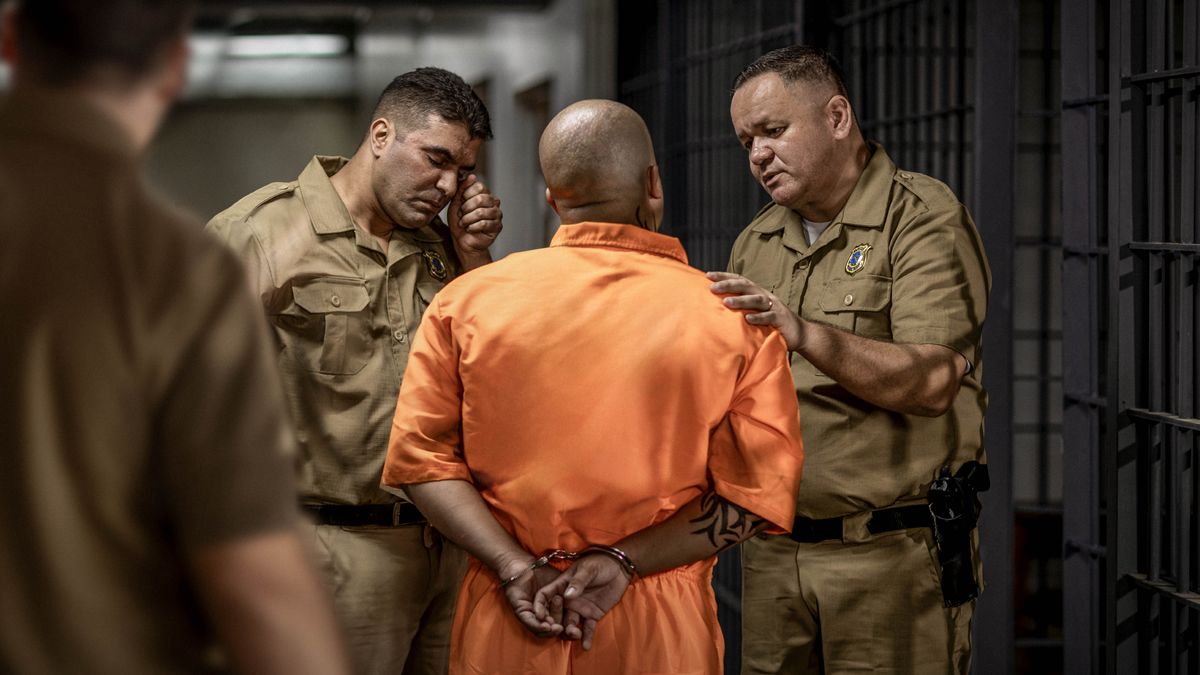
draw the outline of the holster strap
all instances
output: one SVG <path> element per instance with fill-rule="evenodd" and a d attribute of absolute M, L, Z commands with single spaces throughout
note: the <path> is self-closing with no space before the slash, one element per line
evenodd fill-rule
<path fill-rule="evenodd" d="M 822 519 L 811 519 L 797 515 L 794 520 L 793 527 L 790 537 L 794 540 L 801 543 L 814 543 L 834 539 L 841 540 L 843 536 L 843 525 L 841 517 Z"/>
<path fill-rule="evenodd" d="M 301 508 L 312 516 L 318 524 L 340 526 L 364 526 L 369 525 L 391 527 L 425 523 L 426 519 L 413 504 L 406 502 L 397 502 L 392 504 L 350 505 L 334 504 L 302 504 Z"/>
<path fill-rule="evenodd" d="M 867 525 L 868 531 L 873 535 L 898 530 L 928 527 L 932 527 L 932 519 L 928 505 L 918 504 L 909 506 L 884 509 L 873 511 Z M 824 541 L 843 538 L 843 518 L 813 519 L 797 516 L 794 521 L 791 539 L 801 543 L 816 543 Z"/>
<path fill-rule="evenodd" d="M 871 518 L 867 524 L 867 529 L 872 535 L 899 530 L 932 527 L 932 517 L 927 504 L 918 504 L 909 506 L 884 509 L 873 512 Z"/>

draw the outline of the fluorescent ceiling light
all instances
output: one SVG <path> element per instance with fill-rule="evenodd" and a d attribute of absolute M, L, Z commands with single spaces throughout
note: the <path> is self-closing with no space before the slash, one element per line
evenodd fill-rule
<path fill-rule="evenodd" d="M 349 51 L 350 43 L 347 36 L 333 34 L 299 34 L 295 35 L 251 35 L 233 36 L 228 39 L 227 54 L 232 57 L 245 58 L 280 57 L 313 57 L 342 55 Z"/>

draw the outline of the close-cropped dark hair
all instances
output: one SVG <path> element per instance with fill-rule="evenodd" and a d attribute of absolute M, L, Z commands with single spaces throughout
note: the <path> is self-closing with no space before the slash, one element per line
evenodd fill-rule
<path fill-rule="evenodd" d="M 17 46 L 19 58 L 37 73 L 39 79 L 49 84 L 70 84 L 88 78 L 97 68 L 106 68 L 131 81 L 148 74 L 159 65 L 167 47 L 187 32 L 194 0 L 18 0 L 15 18 L 19 35 Z"/>
<path fill-rule="evenodd" d="M 450 71 L 433 67 L 422 67 L 398 76 L 383 90 L 375 109 L 374 118 L 384 117 L 408 129 L 414 129 L 423 127 L 429 114 L 437 114 L 447 121 L 462 123 L 467 127 L 472 138 L 490 140 L 492 136 L 489 113 L 483 102 L 463 79 Z"/>
<path fill-rule="evenodd" d="M 803 82 L 808 83 L 824 83 L 833 86 L 837 94 L 848 97 L 840 65 L 835 57 L 821 49 L 800 45 L 792 46 L 776 49 L 761 56 L 743 70 L 734 80 L 732 91 L 736 91 L 747 81 L 761 75 L 776 72 L 785 83 Z"/>

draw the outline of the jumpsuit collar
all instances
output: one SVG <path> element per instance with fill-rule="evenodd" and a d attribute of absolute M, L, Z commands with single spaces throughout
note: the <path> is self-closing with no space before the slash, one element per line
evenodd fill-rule
<path fill-rule="evenodd" d="M 589 246 L 626 249 L 672 258 L 687 265 L 688 259 L 679 239 L 645 229 L 636 225 L 598 222 L 583 222 L 561 225 L 550 243 L 550 247 L 565 246 Z"/>

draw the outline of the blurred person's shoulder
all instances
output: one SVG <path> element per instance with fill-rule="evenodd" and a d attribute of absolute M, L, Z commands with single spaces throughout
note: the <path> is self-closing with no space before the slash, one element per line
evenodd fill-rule
<path fill-rule="evenodd" d="M 167 319 L 181 313 L 203 314 L 215 311 L 235 298 L 229 294 L 243 291 L 244 272 L 234 253 L 205 232 L 202 220 L 142 183 L 133 189 L 135 208 L 131 209 L 126 245 L 133 254 L 129 261 L 131 277 L 136 280 L 148 324 L 177 322 L 177 318 Z M 202 331 L 204 327 L 197 325 L 190 328 L 195 331 Z M 162 330 L 175 331 L 171 327 L 164 325 Z M 190 321 L 179 324 L 181 331 Z"/>
<path fill-rule="evenodd" d="M 177 205 L 166 196 L 143 184 L 140 188 L 141 204 L 146 217 L 145 228 L 142 234 L 158 249 L 154 251 L 147 251 L 146 254 L 160 253 L 165 259 L 173 259 L 187 265 L 196 265 L 222 267 L 231 266 L 236 270 L 239 264 L 232 253 L 205 233 L 203 221 L 193 213 Z"/>

